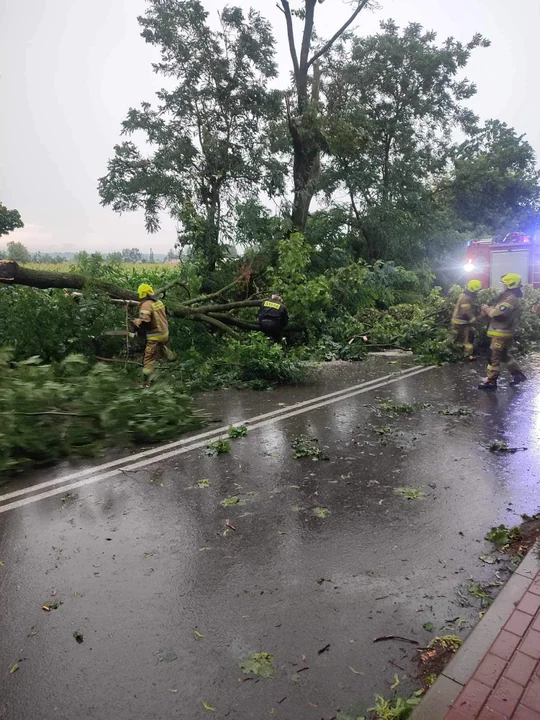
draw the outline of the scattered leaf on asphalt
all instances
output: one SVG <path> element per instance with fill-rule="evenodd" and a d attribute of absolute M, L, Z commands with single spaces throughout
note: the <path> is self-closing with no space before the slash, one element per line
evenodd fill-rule
<path fill-rule="evenodd" d="M 314 507 L 313 512 L 314 516 L 320 518 L 325 518 L 329 515 L 330 511 L 326 508 L 320 507 Z"/>
<path fill-rule="evenodd" d="M 176 694 L 180 691 L 177 689 L 169 689 L 168 691 L 174 694 Z"/>
<path fill-rule="evenodd" d="M 19 663 L 16 663 L 10 668 L 9 673 L 12 674 L 16 673 L 19 669 L 20 667 Z"/>
<path fill-rule="evenodd" d="M 202 479 L 197 482 L 197 486 L 202 489 L 203 488 L 208 488 L 210 487 L 210 483 L 209 479 L 204 478 L 206 479 Z"/>
<path fill-rule="evenodd" d="M 495 440 L 489 443 L 488 448 L 491 452 L 495 452 L 513 454 L 519 451 L 525 451 L 528 449 L 525 447 L 510 447 L 507 441 L 503 440 Z"/>
<path fill-rule="evenodd" d="M 228 434 L 229 438 L 237 438 L 244 437 L 248 434 L 248 430 L 246 426 L 241 426 L 237 427 L 231 426 L 228 429 Z"/>
<path fill-rule="evenodd" d="M 240 667 L 245 674 L 252 674 L 264 678 L 271 678 L 274 674 L 274 666 L 273 668 L 274 655 L 267 653 L 254 653 L 240 663 Z"/>
<path fill-rule="evenodd" d="M 302 434 L 301 436 L 294 438 L 291 443 L 291 447 L 293 450 L 293 458 L 298 459 L 304 457 L 310 457 L 314 460 L 329 460 L 329 457 L 325 453 L 323 449 L 319 444 L 319 440 L 315 438 L 310 438 Z"/>
<path fill-rule="evenodd" d="M 31 637 L 33 637 L 38 634 L 37 633 L 36 631 L 32 631 L 26 636 L 30 638 Z"/>
<path fill-rule="evenodd" d="M 73 633 L 73 637 L 74 637 L 77 643 L 81 644 L 83 641 L 84 637 L 82 633 L 78 630 L 75 630 Z"/>
<path fill-rule="evenodd" d="M 228 519 L 227 521 L 226 519 L 225 524 L 227 528 L 232 530 L 235 531 L 237 530 L 236 526 L 232 525 Z"/>
<path fill-rule="evenodd" d="M 392 690 L 393 690 L 398 687 L 400 683 L 399 677 L 396 673 L 394 676 L 394 683 L 390 686 Z"/>
<path fill-rule="evenodd" d="M 332 580 L 331 579 L 323 578 L 325 577 L 321 577 L 317 579 L 317 584 L 321 585 L 325 582 L 332 582 Z"/>
<path fill-rule="evenodd" d="M 202 634 L 196 630 L 194 631 L 196 636 L 196 637 L 201 639 L 206 637 Z"/>
<path fill-rule="evenodd" d="M 432 632 L 433 630 L 433 623 L 431 622 L 427 622 L 423 624 L 423 628 L 428 632 Z"/>
<path fill-rule="evenodd" d="M 205 454 L 210 457 L 215 457 L 221 454 L 227 453 L 231 452 L 232 447 L 230 442 L 228 440 L 218 439 L 218 440 L 206 443 L 206 447 Z"/>
<path fill-rule="evenodd" d="M 246 503 L 238 496 L 231 496 L 224 499 L 220 502 L 221 505 L 225 507 L 237 505 L 243 505 Z"/>
<path fill-rule="evenodd" d="M 177 654 L 172 651 L 165 651 L 159 650 L 153 653 L 153 654 L 156 659 L 156 664 L 162 662 L 169 662 L 173 661 L 177 659 Z"/>
<path fill-rule="evenodd" d="M 47 601 L 42 607 L 42 609 L 48 612 L 52 610 L 58 609 L 58 608 L 60 604 L 58 601 Z"/>
<path fill-rule="evenodd" d="M 5 561 L 0 561 L 0 567 L 6 566 L 5 565 Z"/>
<path fill-rule="evenodd" d="M 364 673 L 357 670 L 350 666 L 348 666 L 350 671 L 354 674 L 357 675 L 364 675 Z"/>
<path fill-rule="evenodd" d="M 216 712 L 216 708 L 213 707 L 204 701 L 202 701 L 203 708 L 207 711 L 212 712 Z"/>
<path fill-rule="evenodd" d="M 399 487 L 394 489 L 395 493 L 400 495 L 408 500 L 419 499 L 425 497 L 425 493 L 421 490 L 417 488 L 413 487 Z"/>
<path fill-rule="evenodd" d="M 487 564 L 493 564 L 497 563 L 497 559 L 495 556 L 482 553 L 482 554 L 479 555 L 479 559 L 483 562 Z"/>
<path fill-rule="evenodd" d="M 511 529 L 502 524 L 501 525 L 492 527 L 490 531 L 485 535 L 485 539 L 493 543 L 496 547 L 500 548 L 510 543 L 510 541 L 519 539 L 520 535 L 519 527 L 513 528 Z"/>

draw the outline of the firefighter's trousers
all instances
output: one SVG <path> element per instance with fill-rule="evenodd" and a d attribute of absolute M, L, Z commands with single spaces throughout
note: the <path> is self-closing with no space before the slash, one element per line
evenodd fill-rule
<path fill-rule="evenodd" d="M 174 360 L 174 354 L 168 346 L 169 339 L 168 335 L 148 337 L 145 348 L 143 366 L 143 374 L 148 380 L 152 379 L 155 374 L 156 360 L 163 359 L 170 361 Z"/>
<path fill-rule="evenodd" d="M 466 324 L 452 324 L 452 335 L 455 342 L 463 346 L 465 355 L 470 356 L 473 351 L 473 329 L 472 325 Z"/>
<path fill-rule="evenodd" d="M 514 339 L 511 337 L 491 337 L 491 343 L 490 350 L 491 354 L 490 363 L 487 369 L 487 376 L 489 380 L 497 380 L 501 371 L 501 365 L 504 365 L 509 372 L 513 375 L 517 373 L 521 372 L 518 364 L 509 351 Z"/>

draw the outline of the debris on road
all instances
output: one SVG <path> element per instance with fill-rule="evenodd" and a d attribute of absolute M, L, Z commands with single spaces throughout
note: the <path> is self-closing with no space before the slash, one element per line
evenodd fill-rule
<path fill-rule="evenodd" d="M 83 632 L 82 634 L 79 630 L 75 630 L 73 633 L 73 637 L 75 638 L 76 642 L 80 644 L 83 643 L 84 637 Z"/>
<path fill-rule="evenodd" d="M 231 443 L 227 440 L 219 439 L 215 441 L 210 441 L 206 443 L 205 454 L 210 457 L 215 457 L 221 454 L 230 453 L 232 448 Z"/>
<path fill-rule="evenodd" d="M 274 668 L 273 664 L 274 660 L 274 655 L 262 652 L 263 653 L 254 653 L 240 663 L 240 667 L 246 675 L 251 674 L 265 679 L 273 677 L 274 673 Z"/>
<path fill-rule="evenodd" d="M 528 447 L 510 447 L 507 441 L 503 440 L 495 440 L 489 443 L 488 448 L 490 452 L 494 452 L 512 454 L 516 453 L 520 451 L 526 451 Z"/>
<path fill-rule="evenodd" d="M 318 655 L 320 655 L 328 651 L 331 646 L 329 643 L 322 648 L 318 650 Z"/>
<path fill-rule="evenodd" d="M 202 701 L 203 708 L 207 711 L 212 712 L 216 712 L 216 708 L 214 707 L 213 707 L 204 701 Z"/>
<path fill-rule="evenodd" d="M 394 493 L 398 494 L 408 500 L 419 499 L 425 497 L 425 493 L 421 490 L 417 488 L 413 487 L 399 487 L 394 489 Z"/>
<path fill-rule="evenodd" d="M 232 439 L 243 437 L 247 436 L 248 432 L 248 428 L 244 425 L 239 427 L 231 426 L 228 429 L 228 437 Z"/>
<path fill-rule="evenodd" d="M 315 438 L 311 438 L 305 435 L 300 435 L 292 440 L 291 447 L 293 450 L 293 458 L 298 459 L 304 457 L 311 457 L 314 461 L 322 460 L 329 461 L 329 457 L 325 454 L 323 447 L 319 446 L 319 440 Z"/>
<path fill-rule="evenodd" d="M 483 562 L 487 564 L 494 564 L 498 562 L 498 560 L 495 556 L 482 553 L 477 557 Z"/>
<path fill-rule="evenodd" d="M 196 637 L 200 639 L 201 639 L 205 638 L 205 635 L 196 630 L 194 632 Z"/>
<path fill-rule="evenodd" d="M 348 666 L 349 669 L 353 674 L 363 676 L 364 674 L 363 672 L 359 671 L 358 671 L 351 666 Z"/>
<path fill-rule="evenodd" d="M 453 656 L 462 644 L 462 639 L 455 635 L 445 635 L 447 636 L 436 637 L 430 642 L 427 648 L 422 650 L 418 656 L 419 672 L 419 676 L 422 682 L 423 691 L 426 691 L 440 674 Z"/>
<path fill-rule="evenodd" d="M 156 659 L 156 664 L 163 662 L 171 662 L 177 659 L 177 654 L 172 651 L 165 651 L 159 650 L 153 653 L 153 654 Z"/>
<path fill-rule="evenodd" d="M 224 499 L 220 502 L 221 505 L 225 507 L 237 505 L 245 505 L 245 500 L 243 500 L 238 496 L 231 496 Z"/>
<path fill-rule="evenodd" d="M 439 413 L 446 416 L 469 416 L 473 414 L 473 409 L 465 406 L 458 407 L 448 407 L 443 410 L 440 410 Z"/>
<path fill-rule="evenodd" d="M 427 622 L 423 624 L 423 629 L 427 631 L 428 632 L 432 632 L 434 627 L 432 622 Z"/>
<path fill-rule="evenodd" d="M 412 644 L 419 645 L 418 641 L 401 636 L 393 635 L 385 635 L 374 638 L 373 643 L 377 643 L 383 641 L 395 640 L 404 641 Z"/>
<path fill-rule="evenodd" d="M 209 479 L 205 479 L 207 478 L 199 480 L 196 484 L 197 486 L 202 489 L 211 487 L 210 486 L 210 482 Z"/>
<path fill-rule="evenodd" d="M 52 610 L 58 609 L 58 608 L 61 603 L 57 601 L 47 601 L 42 607 L 43 610 L 49 612 Z"/>
<path fill-rule="evenodd" d="M 330 510 L 326 508 L 322 507 L 314 507 L 313 512 L 314 516 L 320 518 L 325 518 L 330 514 Z"/>
<path fill-rule="evenodd" d="M 234 531 L 238 530 L 237 529 L 233 524 L 231 524 L 229 520 L 226 520 L 225 522 L 226 528 L 230 529 Z"/>
<path fill-rule="evenodd" d="M 14 674 L 15 673 L 19 670 L 20 666 L 18 662 L 17 662 L 10 668 L 9 672 L 10 674 Z"/>

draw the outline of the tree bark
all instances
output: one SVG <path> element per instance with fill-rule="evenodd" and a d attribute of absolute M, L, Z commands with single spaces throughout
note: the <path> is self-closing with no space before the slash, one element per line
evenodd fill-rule
<path fill-rule="evenodd" d="M 369 3 L 371 0 L 357 0 L 357 6 L 348 19 L 321 48 L 310 57 L 311 47 L 314 31 L 316 0 L 304 0 L 304 24 L 299 59 L 296 48 L 292 15 L 288 0 L 281 0 L 281 8 L 285 16 L 291 59 L 293 64 L 297 103 L 296 112 L 292 112 L 287 102 L 288 125 L 292 143 L 294 160 L 293 164 L 294 196 L 291 217 L 293 227 L 303 233 L 307 223 L 311 202 L 318 187 L 320 175 L 320 154 L 324 147 L 323 136 L 317 126 L 320 70 L 318 62 L 331 48 Z M 312 97 L 308 97 L 309 69 L 314 67 Z"/>
<path fill-rule="evenodd" d="M 13 261 L 2 260 L 0 264 L 0 285 L 20 285 L 43 289 L 55 288 L 60 289 L 70 289 L 103 292 L 117 302 L 140 303 L 136 292 L 77 273 L 62 273 L 51 271 L 34 270 L 22 267 Z M 189 300 L 184 303 L 174 302 L 167 302 L 167 312 L 172 316 L 202 322 L 234 337 L 239 337 L 232 327 L 244 330 L 258 330 L 258 324 L 241 319 L 225 313 L 244 308 L 252 308 L 259 307 L 262 301 L 254 299 L 208 304 L 210 298 L 221 296 L 226 290 L 234 288 L 238 283 L 237 279 L 234 282 L 214 293 Z M 170 283 L 164 287 L 171 287 Z"/>

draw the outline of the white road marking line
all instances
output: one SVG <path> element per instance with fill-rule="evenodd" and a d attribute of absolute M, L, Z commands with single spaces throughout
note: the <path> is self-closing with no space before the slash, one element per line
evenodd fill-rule
<path fill-rule="evenodd" d="M 38 501 L 49 497 L 94 483 L 117 475 L 123 472 L 137 470 L 163 460 L 183 454 L 202 447 L 206 444 L 206 440 L 201 440 L 190 445 L 145 459 L 137 463 L 127 464 L 122 467 L 69 484 L 1 506 L 0 507 L 0 514 Z M 251 425 L 251 430 L 261 428 L 304 413 L 313 410 L 393 384 L 407 378 L 424 373 L 435 368 L 437 366 L 427 366 L 383 382 L 356 390 L 337 397 L 333 397 L 309 406 L 292 410 L 276 417 L 266 419 Z M 213 439 L 218 439 L 221 435 L 214 435 Z"/>
<path fill-rule="evenodd" d="M 31 486 L 0 495 L 0 503 L 53 486 L 66 483 L 88 475 L 94 475 L 118 466 L 122 466 L 140 459 L 159 454 L 174 448 L 191 445 L 194 441 L 213 438 L 219 433 L 224 434 L 228 429 L 229 425 L 225 425 L 183 439 L 159 446 L 98 465 L 90 467 Z M 235 423 L 237 425 L 244 424 L 250 426 L 255 422 L 277 416 L 294 409 L 298 409 L 332 397 L 337 397 L 352 391 L 362 388 L 396 377 L 406 377 L 417 369 L 414 367 L 398 373 L 394 373 L 367 381 L 344 389 L 306 400 L 287 407 L 281 408 Z"/>

